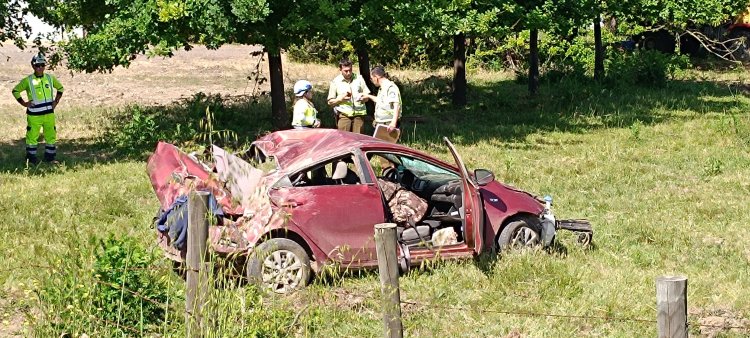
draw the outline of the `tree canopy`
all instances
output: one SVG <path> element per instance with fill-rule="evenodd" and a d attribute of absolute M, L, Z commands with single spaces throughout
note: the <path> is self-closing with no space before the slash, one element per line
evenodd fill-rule
<path fill-rule="evenodd" d="M 2 46 L 4 42 L 11 41 L 19 47 L 23 47 L 25 44 L 25 38 L 29 37 L 31 33 L 31 29 L 24 17 L 28 11 L 22 6 L 21 0 L 9 0 L 7 1 L 0 2 L 0 46 Z"/>
<path fill-rule="evenodd" d="M 86 72 L 109 71 L 118 66 L 127 66 L 138 54 L 170 56 L 178 49 L 191 49 L 193 44 L 201 44 L 214 49 L 228 43 L 262 45 L 268 53 L 273 115 L 276 128 L 280 128 L 287 124 L 280 53 L 289 46 L 311 40 L 324 40 L 333 43 L 343 40 L 350 41 L 361 58 L 368 58 L 367 50 L 371 51 L 375 61 L 396 59 L 406 54 L 410 54 L 409 64 L 426 59 L 441 66 L 454 65 L 454 91 L 466 85 L 463 70 L 467 46 L 477 41 L 494 41 L 521 31 L 529 31 L 529 77 L 533 82 L 539 75 L 537 42 L 540 31 L 558 41 L 571 41 L 594 25 L 596 38 L 597 74 L 603 73 L 600 21 L 600 16 L 614 17 L 637 30 L 663 26 L 683 29 L 697 25 L 719 26 L 746 8 L 748 4 L 724 0 L 683 1 L 679 0 L 482 0 L 420 0 L 410 1 L 388 0 L 310 0 L 304 1 L 232 0 L 26 0 L 28 10 L 51 25 L 68 29 L 75 27 L 84 28 L 85 34 L 60 43 L 58 50 L 66 60 L 69 68 Z M 29 34 L 29 26 L 22 20 L 27 9 L 21 0 L 11 0 L 0 4 L 0 41 L 13 40 L 20 45 Z"/>

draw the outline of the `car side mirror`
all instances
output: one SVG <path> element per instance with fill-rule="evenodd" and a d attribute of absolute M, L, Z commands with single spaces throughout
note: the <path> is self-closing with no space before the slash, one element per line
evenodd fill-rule
<path fill-rule="evenodd" d="M 493 172 L 489 170 L 483 169 L 476 169 L 474 172 L 475 179 L 476 183 L 480 186 L 484 186 L 490 183 L 495 180 L 495 177 Z"/>

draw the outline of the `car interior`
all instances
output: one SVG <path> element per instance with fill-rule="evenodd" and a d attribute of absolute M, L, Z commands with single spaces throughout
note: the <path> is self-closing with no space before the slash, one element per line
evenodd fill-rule
<path fill-rule="evenodd" d="M 298 172 L 290 175 L 288 185 L 298 187 L 332 185 L 340 185 L 361 184 L 362 181 L 354 164 L 351 154 L 346 156 L 337 158 Z"/>
<path fill-rule="evenodd" d="M 455 173 L 422 160 L 395 153 L 368 153 L 367 157 L 375 173 L 380 179 L 399 184 L 402 188 L 408 190 L 427 202 L 427 211 L 422 219 L 414 224 L 398 224 L 397 230 L 399 241 L 410 247 L 425 247 L 449 245 L 464 242 L 463 226 L 464 222 L 462 183 L 459 175 Z M 388 204 L 384 196 L 384 204 Z"/>

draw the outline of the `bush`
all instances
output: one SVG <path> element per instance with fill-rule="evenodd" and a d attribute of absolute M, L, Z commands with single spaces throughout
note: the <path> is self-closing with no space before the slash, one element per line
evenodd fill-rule
<path fill-rule="evenodd" d="M 92 304 L 104 318 L 116 319 L 125 326 L 135 327 L 159 324 L 165 320 L 166 306 L 169 299 L 168 289 L 165 280 L 151 274 L 156 258 L 154 255 L 137 245 L 133 239 L 116 239 L 111 237 L 104 241 L 100 242 L 99 247 L 95 254 L 95 261 L 93 270 L 95 283 L 93 290 L 94 295 Z"/>
<path fill-rule="evenodd" d="M 345 57 L 356 60 L 354 48 L 348 41 L 343 40 L 336 44 L 332 44 L 324 40 L 308 40 L 303 43 L 298 45 L 291 45 L 286 51 L 288 56 L 291 61 L 301 63 L 320 63 L 324 64 L 337 65 L 340 60 Z"/>
<path fill-rule="evenodd" d="M 625 84 L 632 84 L 652 86 L 661 86 L 665 85 L 667 81 L 674 78 L 678 71 L 688 68 L 690 64 L 688 57 L 684 55 L 665 54 L 654 50 L 638 50 L 632 53 L 612 52 L 605 61 L 607 64 L 607 81 L 612 83 Z"/>
<path fill-rule="evenodd" d="M 93 239 L 94 248 L 77 243 L 69 244 L 66 252 L 57 257 L 56 261 L 48 263 L 55 268 L 49 271 L 49 275 L 40 280 L 38 308 L 43 316 L 32 321 L 33 335 L 42 337 L 73 336 L 77 337 L 84 333 L 90 336 L 130 336 L 165 325 L 167 310 L 166 305 L 174 302 L 173 296 L 169 291 L 167 274 L 159 276 L 154 272 L 160 270 L 155 267 L 156 257 L 130 238 L 118 239 L 111 237 L 105 240 Z M 94 262 L 89 261 L 93 255 Z"/>
<path fill-rule="evenodd" d="M 225 148 L 239 149 L 245 146 L 247 142 L 255 139 L 264 132 L 271 129 L 270 102 L 263 96 L 250 98 L 222 96 L 217 94 L 208 95 L 203 93 L 198 93 L 189 98 L 166 107 L 143 107 L 135 106 L 126 108 L 108 129 L 100 142 L 102 147 L 121 155 L 139 157 L 152 151 L 158 141 L 170 142 L 186 150 L 195 150 L 212 143 Z"/>
<path fill-rule="evenodd" d="M 136 106 L 129 108 L 131 115 L 124 117 L 128 119 L 119 130 L 109 130 L 106 135 L 104 142 L 110 142 L 118 152 L 128 154 L 135 154 L 139 153 L 145 149 L 152 149 L 157 141 L 164 138 L 164 133 L 157 123 L 158 114 L 153 113 L 149 113 Z"/>

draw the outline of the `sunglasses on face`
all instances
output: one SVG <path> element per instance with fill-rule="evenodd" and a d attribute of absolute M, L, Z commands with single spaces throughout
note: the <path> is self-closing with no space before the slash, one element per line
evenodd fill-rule
<path fill-rule="evenodd" d="M 46 67 L 46 65 L 44 64 L 36 64 L 34 65 L 33 66 L 33 67 L 38 68 Z"/>

